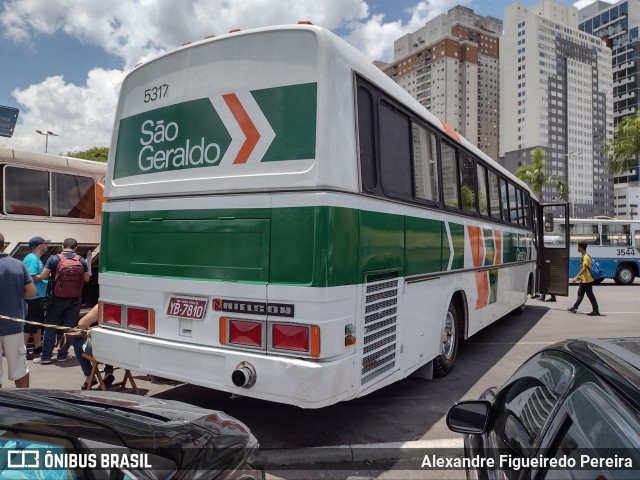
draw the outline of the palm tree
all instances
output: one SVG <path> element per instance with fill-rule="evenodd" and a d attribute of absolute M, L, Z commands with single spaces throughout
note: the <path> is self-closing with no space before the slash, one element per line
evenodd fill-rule
<path fill-rule="evenodd" d="M 569 200 L 569 190 L 567 182 L 554 175 L 547 175 L 545 167 L 545 154 L 542 148 L 538 147 L 533 150 L 531 155 L 533 162 L 532 164 L 519 167 L 515 172 L 516 176 L 530 186 L 538 198 L 540 202 L 543 202 L 543 188 L 545 184 L 554 186 L 558 191 L 559 198 L 566 202 Z"/>
<path fill-rule="evenodd" d="M 615 175 L 621 175 L 635 165 L 640 154 L 640 111 L 637 115 L 625 117 L 615 128 L 613 140 L 605 144 L 604 148 L 609 157 L 606 167 L 608 172 Z"/>

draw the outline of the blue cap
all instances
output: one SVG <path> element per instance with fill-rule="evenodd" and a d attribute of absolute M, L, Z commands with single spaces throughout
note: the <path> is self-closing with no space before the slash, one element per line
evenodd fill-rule
<path fill-rule="evenodd" d="M 47 244 L 51 242 L 51 240 L 45 240 L 43 237 L 38 236 L 31 238 L 29 241 L 29 246 L 30 250 L 35 248 L 41 244 Z"/>

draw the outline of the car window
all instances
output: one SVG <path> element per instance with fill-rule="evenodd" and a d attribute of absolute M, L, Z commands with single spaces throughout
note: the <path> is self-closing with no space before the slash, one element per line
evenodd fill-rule
<path fill-rule="evenodd" d="M 544 352 L 527 361 L 512 377 L 500 391 L 494 426 L 494 443 L 498 448 L 505 449 L 513 456 L 526 457 L 545 427 L 547 421 L 562 396 L 568 392 L 576 377 L 576 368 L 563 354 L 552 352 Z M 509 478 L 517 478 L 520 472 L 505 472 Z"/>
<path fill-rule="evenodd" d="M 74 480 L 78 478 L 74 469 L 64 468 L 59 465 L 54 464 L 52 459 L 63 459 L 66 450 L 73 445 L 69 442 L 62 439 L 9 431 L 0 429 L 0 479 L 17 479 L 48 480 Z"/>
<path fill-rule="evenodd" d="M 559 415 L 564 415 L 562 425 L 552 442 L 549 456 L 574 462 L 576 467 L 551 468 L 537 478 L 552 479 L 593 478 L 608 479 L 640 479 L 640 415 L 626 401 L 614 394 L 609 394 L 594 382 L 586 382 L 568 397 Z M 633 468 L 625 468 L 627 458 L 631 461 Z M 608 467 L 606 459 L 612 459 Z"/>

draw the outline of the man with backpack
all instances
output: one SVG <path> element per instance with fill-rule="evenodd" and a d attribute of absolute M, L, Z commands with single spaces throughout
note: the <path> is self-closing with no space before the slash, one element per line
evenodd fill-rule
<path fill-rule="evenodd" d="M 40 275 L 41 279 L 47 279 L 52 275 L 51 302 L 46 315 L 46 323 L 58 326 L 73 327 L 77 324 L 82 302 L 82 295 L 84 283 L 89 282 L 91 274 L 87 263 L 85 259 L 76 254 L 77 242 L 74 238 L 68 238 L 64 240 L 62 253 L 52 256 L 48 259 L 44 269 Z M 34 359 L 34 363 L 51 364 L 53 351 L 56 342 L 57 330 L 53 328 L 45 328 L 41 357 Z M 57 352 L 57 361 L 64 361 L 72 357 L 68 353 L 69 345 L 65 343 Z"/>
<path fill-rule="evenodd" d="M 587 242 L 578 242 L 578 250 L 582 256 L 580 266 L 580 271 L 572 281 L 574 283 L 580 280 L 580 285 L 578 290 L 577 297 L 575 304 L 566 310 L 575 314 L 586 293 L 592 306 L 592 311 L 587 315 L 592 316 L 600 316 L 598 304 L 594 294 L 593 293 L 593 286 L 595 280 L 591 273 L 593 265 L 593 262 L 590 256 L 586 253 L 587 247 Z"/>

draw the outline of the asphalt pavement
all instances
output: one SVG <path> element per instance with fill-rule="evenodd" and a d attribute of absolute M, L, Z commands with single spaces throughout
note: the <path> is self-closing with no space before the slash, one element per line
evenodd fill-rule
<path fill-rule="evenodd" d="M 462 470 L 430 469 L 421 467 L 424 455 L 434 451 L 445 458 L 462 455 L 462 437 L 447 430 L 445 422 L 446 411 L 456 400 L 477 398 L 489 387 L 503 384 L 521 363 L 546 345 L 568 338 L 585 337 L 640 336 L 640 297 L 637 282 L 630 286 L 620 286 L 608 281 L 594 288 L 603 317 L 589 317 L 590 305 L 586 297 L 577 315 L 565 310 L 574 303 L 577 287 L 570 287 L 570 297 L 558 297 L 555 303 L 530 299 L 523 315 L 505 317 L 462 343 L 454 372 L 444 378 L 430 381 L 410 378 L 358 399 L 317 410 L 307 410 L 243 397 L 237 398 L 201 387 L 162 380 L 151 381 L 144 373 L 133 372 L 140 394 L 183 401 L 206 408 L 219 409 L 243 421 L 260 440 L 262 461 L 268 465 L 267 472 L 281 478 L 323 478 L 327 479 L 392 478 L 465 478 Z M 44 365 L 30 363 L 31 388 L 78 389 L 85 379 L 74 359 L 60 364 Z M 10 386 L 4 374 L 3 386 Z M 120 380 L 121 372 L 116 372 L 116 379 Z"/>

